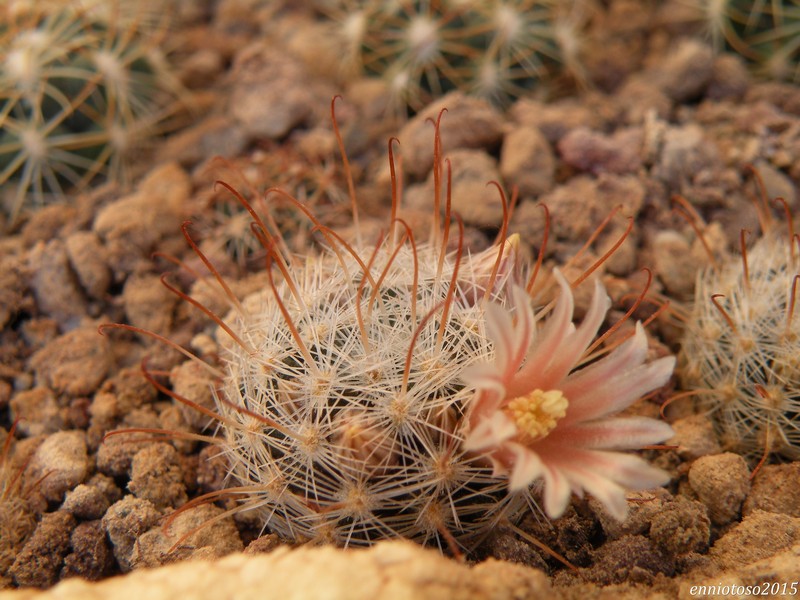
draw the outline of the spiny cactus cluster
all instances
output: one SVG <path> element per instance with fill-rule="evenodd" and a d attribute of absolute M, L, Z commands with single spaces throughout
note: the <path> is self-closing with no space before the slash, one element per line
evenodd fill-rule
<path fill-rule="evenodd" d="M 555 63 L 561 62 L 568 66 L 576 62 L 576 14 L 580 12 L 581 0 L 562 3 L 546 0 L 461 1 L 443 0 L 400 2 L 380 2 L 372 0 L 320 2 L 323 11 L 337 23 L 334 35 L 342 41 L 344 70 L 369 73 L 385 78 L 398 105 L 418 109 L 434 97 L 456 88 L 502 103 L 531 89 Z"/>
<path fill-rule="evenodd" d="M 2 206 L 13 221 L 26 201 L 41 203 L 61 195 L 64 189 L 83 186 L 99 175 L 119 176 L 127 155 L 143 141 L 154 134 L 175 103 L 180 87 L 170 71 L 160 45 L 164 28 L 154 26 L 149 11 L 138 19 L 129 14 L 130 3 L 117 0 L 98 12 L 70 2 L 43 3 L 30 7 L 8 5 L 0 9 L 0 119 L 0 184 L 3 188 Z"/>
<path fill-rule="evenodd" d="M 700 409 L 711 414 L 726 448 L 754 457 L 775 453 L 794 458 L 800 457 L 800 313 L 796 304 L 800 274 L 800 251 L 797 234 L 783 231 L 772 223 L 764 206 L 761 212 L 764 232 L 760 239 L 740 256 L 698 274 L 693 309 L 687 321 L 680 354 L 680 370 L 684 387 L 696 394 Z"/>
<path fill-rule="evenodd" d="M 702 21 L 717 50 L 728 49 L 736 52 L 752 63 L 762 75 L 781 80 L 800 82 L 800 2 L 796 0 L 780 0 L 757 2 L 750 0 L 687 0 L 687 4 L 698 14 L 698 20 Z"/>
<path fill-rule="evenodd" d="M 615 415 L 669 378 L 675 360 L 669 357 L 646 363 L 647 339 L 641 327 L 615 349 L 593 343 L 611 302 L 597 281 L 589 315 L 575 328 L 571 285 L 559 273 L 550 277 L 540 262 L 531 268 L 517 255 L 518 238 L 504 239 L 509 215 L 495 245 L 472 256 L 463 247 L 463 225 L 452 223 L 448 200 L 443 219 L 438 201 L 434 205 L 430 240 L 420 243 L 398 213 L 398 187 L 392 162 L 392 216 L 385 234 L 376 241 L 362 239 L 356 202 L 352 200 L 355 240 L 347 242 L 307 212 L 327 249 L 321 254 L 291 254 L 273 221 L 259 216 L 242 196 L 223 183 L 252 214 L 255 232 L 268 255 L 267 287 L 240 301 L 192 241 L 232 306 L 229 315 L 215 317 L 223 369 L 209 368 L 219 379 L 216 411 L 201 409 L 220 423 L 215 442 L 230 464 L 231 487 L 209 496 L 239 498 L 241 511 L 254 511 L 269 529 L 288 539 L 329 541 L 342 545 L 361 545 L 399 536 L 452 549 L 471 548 L 501 522 L 534 508 L 543 491 L 546 515 L 557 518 L 567 509 L 571 494 L 591 493 L 617 518 L 625 517 L 625 489 L 644 489 L 665 483 L 669 477 L 637 457 L 617 452 L 657 443 L 672 435 L 668 425 L 648 418 L 620 418 Z M 435 198 L 446 197 L 437 124 L 434 156 Z M 533 313 L 531 290 L 549 299 Z M 557 411 L 546 399 L 557 397 Z"/>

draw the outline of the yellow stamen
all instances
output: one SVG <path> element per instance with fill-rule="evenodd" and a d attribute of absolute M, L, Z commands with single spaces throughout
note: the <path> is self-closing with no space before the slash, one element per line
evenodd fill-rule
<path fill-rule="evenodd" d="M 518 397 L 510 401 L 507 406 L 507 412 L 514 421 L 520 433 L 532 440 L 540 439 L 546 436 L 556 425 L 558 421 L 566 415 L 568 400 L 560 390 L 543 391 L 536 389 L 525 396 Z"/>

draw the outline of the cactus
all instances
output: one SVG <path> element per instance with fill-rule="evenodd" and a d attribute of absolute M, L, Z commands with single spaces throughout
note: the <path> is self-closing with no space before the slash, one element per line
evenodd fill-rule
<path fill-rule="evenodd" d="M 0 184 L 7 190 L 2 200 L 3 207 L 13 222 L 26 201 L 39 204 L 60 196 L 70 187 L 81 188 L 99 175 L 115 178 L 121 176 L 126 156 L 155 132 L 174 105 L 181 88 L 170 72 L 159 46 L 161 32 L 113 10 L 107 19 L 67 3 L 44 3 L 38 7 L 13 11 L 7 6 L 0 15 L 0 59 L 4 65 L 0 81 Z"/>
<path fill-rule="evenodd" d="M 796 0 L 781 0 L 753 2 L 749 0 L 690 0 L 685 3 L 696 13 L 696 21 L 704 24 L 704 29 L 717 51 L 732 50 L 742 56 L 755 67 L 756 71 L 765 76 L 781 80 L 800 82 L 800 3 Z"/>
<path fill-rule="evenodd" d="M 695 395 L 700 409 L 710 414 L 726 447 L 752 457 L 776 453 L 795 459 L 800 456 L 800 316 L 795 314 L 800 268 L 796 235 L 791 229 L 791 218 L 787 219 L 790 232 L 782 231 L 769 217 L 769 209 L 764 202 L 759 209 L 764 234 L 748 250 L 744 245 L 741 256 L 704 270 L 698 275 L 693 308 L 687 320 L 679 357 L 679 370 L 684 387 Z"/>
<path fill-rule="evenodd" d="M 271 190 L 306 213 L 327 248 L 321 255 L 296 256 L 290 252 L 272 220 L 262 219 L 242 195 L 223 183 L 254 217 L 254 230 L 268 256 L 267 286 L 240 301 L 183 228 L 186 235 L 227 296 L 232 310 L 224 317 L 204 309 L 219 325 L 217 339 L 223 368 L 208 367 L 221 381 L 216 390 L 216 410 L 200 409 L 219 422 L 218 436 L 210 439 L 230 463 L 230 487 L 189 504 L 227 497 L 240 499 L 239 511 L 254 511 L 266 526 L 286 539 L 327 541 L 342 545 L 362 545 L 399 536 L 453 550 L 471 548 L 505 520 L 514 520 L 534 507 L 543 491 L 546 515 L 557 518 L 566 510 L 571 494 L 592 493 L 618 519 L 626 514 L 625 489 L 643 489 L 664 483 L 668 477 L 639 458 L 616 452 L 656 443 L 671 436 L 669 425 L 645 418 L 620 418 L 615 415 L 671 376 L 674 359 L 669 357 L 646 363 L 647 338 L 639 325 L 627 340 L 602 349 L 595 338 L 611 302 L 597 281 L 591 309 L 578 329 L 574 326 L 572 286 L 559 274 L 547 277 L 540 261 L 530 267 L 518 256 L 518 237 L 505 238 L 509 213 L 496 243 L 483 252 L 468 255 L 463 246 L 463 225 L 456 232 L 447 201 L 443 217 L 435 200 L 430 239 L 420 243 L 398 213 L 398 186 L 391 162 L 393 209 L 387 232 L 373 244 L 363 239 L 356 202 L 351 198 L 356 240 L 347 243 L 287 193 Z M 437 122 L 434 148 L 435 198 L 446 197 Z M 532 290 L 546 300 L 534 313 Z M 558 411 L 540 400 L 556 397 Z M 196 409 L 200 405 L 174 394 L 175 398 Z"/>
<path fill-rule="evenodd" d="M 430 0 L 423 2 L 330 2 L 323 10 L 338 26 L 335 33 L 343 49 L 344 71 L 351 72 L 362 68 L 366 73 L 384 78 L 388 83 L 396 108 L 418 110 L 432 99 L 457 88 L 502 104 L 527 92 L 539 82 L 551 65 L 561 61 L 564 55 L 559 34 L 568 12 L 551 0 L 505 0 L 501 2 L 475 1 Z"/>

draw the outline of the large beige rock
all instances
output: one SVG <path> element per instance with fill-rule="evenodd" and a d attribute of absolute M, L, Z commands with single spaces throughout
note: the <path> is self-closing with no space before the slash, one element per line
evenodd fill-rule
<path fill-rule="evenodd" d="M 151 570 L 141 570 L 95 584 L 78 579 L 66 580 L 48 591 L 22 590 L 0 593 L 0 600 L 97 599 L 113 598 L 117 600 L 172 600 L 176 598 L 209 599 L 229 598 L 262 600 L 324 598 L 328 600 L 391 599 L 438 600 L 478 599 L 553 598 L 554 594 L 544 573 L 522 566 L 490 559 L 471 568 L 406 541 L 382 542 L 368 550 L 339 550 L 333 547 L 280 548 L 267 555 L 234 554 L 215 562 L 191 561 Z"/>

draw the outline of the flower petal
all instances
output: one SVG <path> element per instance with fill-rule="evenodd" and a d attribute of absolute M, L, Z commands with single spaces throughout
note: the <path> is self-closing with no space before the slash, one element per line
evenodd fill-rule
<path fill-rule="evenodd" d="M 634 366 L 642 364 L 646 357 L 648 346 L 643 326 L 637 322 L 635 328 L 634 335 L 606 356 L 590 365 L 570 374 L 560 388 L 569 398 L 577 398 L 582 397 L 618 372 L 629 369 Z"/>
<path fill-rule="evenodd" d="M 563 340 L 575 330 L 572 321 L 574 306 L 573 296 L 569 285 L 557 269 L 553 272 L 562 290 L 557 300 L 553 312 L 545 323 L 536 343 L 532 345 L 523 366 L 508 383 L 507 388 L 508 396 L 512 398 L 524 395 L 535 389 L 548 389 L 541 384 L 541 373 L 545 370 L 555 354 L 561 352 Z M 528 300 L 528 309 L 530 310 L 530 300 Z"/>
<path fill-rule="evenodd" d="M 620 418 L 609 418 L 597 421 L 580 423 L 573 425 L 560 425 L 550 434 L 550 441 L 590 449 L 622 450 L 637 449 L 650 444 L 657 444 L 674 436 L 674 432 L 668 424 L 662 421 L 645 417 L 624 417 Z"/>
<path fill-rule="evenodd" d="M 576 449 L 553 444 L 546 450 L 538 448 L 540 456 L 547 468 L 559 471 L 568 479 L 572 487 L 587 491 L 604 504 L 611 514 L 620 520 L 624 519 L 627 509 L 625 498 L 625 489 L 634 490 L 651 489 L 665 484 L 671 479 L 667 473 L 650 465 L 644 460 L 634 455 L 612 452 Z"/>
<path fill-rule="evenodd" d="M 544 463 L 544 471 L 543 473 L 545 482 L 544 491 L 544 504 L 545 512 L 549 518 L 554 519 L 558 518 L 563 515 L 569 503 L 572 490 L 568 479 L 562 470 L 548 461 Z"/>
<path fill-rule="evenodd" d="M 595 287 L 591 303 L 583 320 L 578 328 L 566 336 L 544 371 L 540 375 L 540 388 L 545 390 L 554 388 L 564 379 L 575 366 L 595 337 L 611 304 L 610 300 L 599 280 L 595 280 Z"/>
<path fill-rule="evenodd" d="M 514 463 L 509 480 L 509 491 L 514 492 L 529 488 L 533 484 L 535 480 L 542 476 L 544 466 L 537 454 L 521 444 L 511 442 L 507 444 L 507 449 L 513 453 L 514 459 Z"/>
<path fill-rule="evenodd" d="M 613 377 L 602 382 L 596 387 L 581 394 L 570 388 L 569 381 L 565 382 L 561 390 L 570 402 L 566 417 L 562 421 L 562 425 L 591 420 L 615 414 L 624 409 L 649 392 L 664 385 L 671 375 L 675 364 L 675 357 L 670 356 L 620 372 Z"/>
<path fill-rule="evenodd" d="M 517 427 L 511 419 L 504 413 L 496 410 L 492 415 L 482 419 L 470 432 L 466 437 L 462 446 L 465 451 L 478 451 L 499 446 L 518 433 Z"/>

